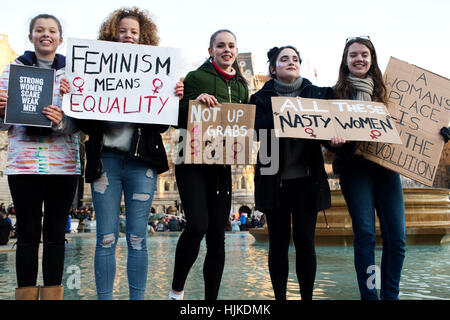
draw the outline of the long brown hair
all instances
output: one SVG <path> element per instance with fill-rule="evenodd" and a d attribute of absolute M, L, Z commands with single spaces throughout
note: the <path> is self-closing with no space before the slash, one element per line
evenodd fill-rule
<path fill-rule="evenodd" d="M 150 17 L 148 12 L 145 10 L 141 10 L 135 6 L 131 8 L 122 8 L 114 11 L 102 24 L 99 33 L 98 40 L 112 41 L 116 42 L 119 40 L 118 29 L 120 21 L 124 18 L 133 18 L 138 21 L 140 28 L 140 35 L 139 44 L 152 45 L 156 46 L 159 44 L 158 29 L 156 25 Z"/>
<path fill-rule="evenodd" d="M 337 97 L 341 99 L 351 99 L 356 94 L 356 90 L 351 86 L 347 79 L 350 73 L 347 63 L 347 59 L 349 48 L 354 42 L 364 45 L 369 49 L 371 56 L 371 66 L 367 74 L 372 77 L 374 84 L 374 88 L 372 97 L 373 101 L 380 102 L 387 104 L 387 92 L 386 87 L 383 81 L 382 74 L 378 65 L 376 52 L 373 43 L 368 39 L 356 37 L 346 43 L 342 57 L 342 59 L 339 70 L 339 75 L 337 83 L 333 88 Z"/>
<path fill-rule="evenodd" d="M 212 34 L 210 38 L 209 48 L 212 48 L 215 41 L 219 33 L 225 32 L 231 34 L 234 38 L 236 42 L 236 37 L 234 33 L 227 29 L 220 29 Z M 237 75 L 245 82 L 246 82 L 246 80 L 241 71 L 237 61 L 237 56 L 235 60 L 232 65 L 232 66 L 235 70 Z M 208 61 L 212 62 L 214 58 L 210 57 L 209 56 Z"/>

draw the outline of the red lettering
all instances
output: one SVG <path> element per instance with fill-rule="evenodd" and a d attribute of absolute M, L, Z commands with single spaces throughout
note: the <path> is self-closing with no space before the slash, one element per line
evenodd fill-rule
<path fill-rule="evenodd" d="M 153 98 L 156 98 L 156 96 L 146 96 L 143 98 L 149 99 L 148 108 L 148 113 L 150 113 L 151 107 L 151 103 Z"/>
<path fill-rule="evenodd" d="M 119 101 L 117 100 L 120 98 L 116 97 L 113 102 L 111 106 L 111 108 L 110 108 L 108 113 L 112 113 L 110 112 L 114 109 L 118 109 L 117 110 L 120 115 Z"/>
<path fill-rule="evenodd" d="M 85 110 L 89 112 L 96 112 L 94 111 L 95 105 L 95 98 L 92 96 L 87 96 L 84 101 L 83 104 L 83 106 L 84 110 Z M 89 98 L 92 99 L 93 103 L 92 102 L 92 106 L 89 110 L 86 106 L 86 103 Z"/>
<path fill-rule="evenodd" d="M 124 114 L 133 113 L 140 113 L 141 111 L 142 96 L 140 96 L 139 105 L 139 107 L 137 111 L 126 111 L 126 99 L 125 97 L 124 106 Z"/>
<path fill-rule="evenodd" d="M 159 115 L 169 99 L 169 96 L 163 103 L 163 101 L 160 96 L 159 98 L 162 104 L 162 106 L 158 113 L 158 115 Z"/>
<path fill-rule="evenodd" d="M 110 98 L 108 98 L 108 101 L 105 111 L 102 111 L 101 109 L 101 105 L 102 97 L 99 97 L 99 103 L 98 108 L 100 113 L 106 113 L 108 110 Z"/>
<path fill-rule="evenodd" d="M 75 106 L 79 106 L 79 104 L 78 103 L 74 103 L 73 100 L 73 96 L 81 96 L 81 94 L 71 94 L 70 99 L 70 110 L 74 112 L 84 112 L 81 110 L 74 110 L 73 107 Z"/>

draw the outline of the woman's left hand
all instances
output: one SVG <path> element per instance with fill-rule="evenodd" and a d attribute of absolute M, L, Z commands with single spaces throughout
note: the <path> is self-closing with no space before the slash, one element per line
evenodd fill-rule
<path fill-rule="evenodd" d="M 62 110 L 58 107 L 53 105 L 48 105 L 50 106 L 44 107 L 42 113 L 50 120 L 51 120 L 54 125 L 54 126 L 58 126 L 62 120 L 63 116 L 64 115 Z"/>
<path fill-rule="evenodd" d="M 180 81 L 176 83 L 175 92 L 175 94 L 179 97 L 180 101 L 183 97 L 184 95 L 184 85 L 182 81 Z"/>
<path fill-rule="evenodd" d="M 340 137 L 332 137 L 331 140 L 331 146 L 334 147 L 340 147 L 346 143 L 346 140 Z"/>

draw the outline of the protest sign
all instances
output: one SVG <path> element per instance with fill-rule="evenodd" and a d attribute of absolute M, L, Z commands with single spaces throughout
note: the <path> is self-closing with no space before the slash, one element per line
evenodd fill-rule
<path fill-rule="evenodd" d="M 285 97 L 272 97 L 272 103 L 274 122 L 277 137 L 284 137 L 329 140 L 333 137 L 341 137 L 348 141 L 373 141 L 393 143 L 401 143 L 401 142 L 392 119 L 384 105 L 380 103 L 363 101 L 347 100 L 331 100 Z"/>
<path fill-rule="evenodd" d="M 252 164 L 252 158 L 253 134 L 256 105 L 225 103 L 213 108 L 204 105 L 197 101 L 189 100 L 189 106 L 188 123 L 184 148 L 184 163 L 207 164 Z"/>
<path fill-rule="evenodd" d="M 10 72 L 8 86 L 8 100 L 5 112 L 4 124 L 11 124 L 44 127 L 51 127 L 51 121 L 42 113 L 43 108 L 53 104 L 53 92 L 55 73 L 54 69 L 46 69 L 27 66 L 17 65 L 10 65 Z"/>
<path fill-rule="evenodd" d="M 421 68 L 391 57 L 385 71 L 384 77 L 389 101 L 388 105 L 390 113 L 395 119 L 395 125 L 404 144 L 394 146 L 383 144 L 364 143 L 360 145 L 359 149 L 366 158 L 412 179 L 428 186 L 432 186 L 437 169 L 444 142 L 440 132 L 441 128 L 449 125 L 450 115 L 450 80 Z"/>
<path fill-rule="evenodd" d="M 71 89 L 71 93 L 64 96 L 63 111 L 68 115 L 75 118 L 140 123 L 148 123 L 176 125 L 178 121 L 178 106 L 179 100 L 175 93 L 175 87 L 180 78 L 181 72 L 181 57 L 179 49 L 105 41 L 69 38 L 67 42 L 66 73 Z"/>

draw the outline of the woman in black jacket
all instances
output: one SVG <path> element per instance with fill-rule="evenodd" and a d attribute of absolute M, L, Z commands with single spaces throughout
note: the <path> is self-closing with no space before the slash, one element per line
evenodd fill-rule
<path fill-rule="evenodd" d="M 146 285 L 148 264 L 148 255 L 146 243 L 148 219 L 150 212 L 158 174 L 168 170 L 167 158 L 160 134 L 167 130 L 168 126 L 146 124 L 92 121 L 80 121 L 80 129 L 90 136 L 86 146 L 87 163 L 86 168 L 86 182 L 91 182 L 92 194 L 97 222 L 97 242 L 94 261 L 96 286 L 98 299 L 112 299 L 116 265 L 115 254 L 119 231 L 120 206 L 123 192 L 126 211 L 126 238 L 128 247 L 127 270 L 130 294 L 130 299 L 144 299 Z M 159 41 L 156 26 L 144 11 L 135 8 L 115 10 L 101 26 L 99 39 L 102 40 L 136 44 L 157 45 Z M 177 85 L 176 94 L 181 98 L 183 94 L 183 86 L 180 81 Z"/>
<path fill-rule="evenodd" d="M 301 61 L 298 51 L 292 46 L 273 48 L 268 52 L 270 74 L 273 79 L 267 82 L 262 89 L 251 96 L 250 103 L 256 104 L 255 128 L 259 134 L 261 148 L 255 168 L 255 200 L 256 208 L 266 214 L 269 231 L 269 270 L 276 300 L 286 300 L 286 289 L 289 269 L 288 254 L 291 232 L 291 212 L 292 214 L 293 238 L 296 250 L 296 269 L 302 300 L 311 300 L 312 296 L 316 270 L 316 261 L 314 240 L 317 212 L 331 207 L 331 196 L 323 161 L 320 141 L 302 139 L 284 138 L 280 139 L 274 138 L 272 131 L 274 127 L 271 97 L 276 96 L 282 96 L 327 99 L 333 98 L 333 91 L 329 88 L 322 88 L 312 85 L 310 81 L 301 77 L 299 73 Z M 271 161 L 266 161 L 261 150 L 265 150 Z M 273 147 L 280 146 L 272 151 Z M 271 146 L 268 141 L 273 141 Z"/>

